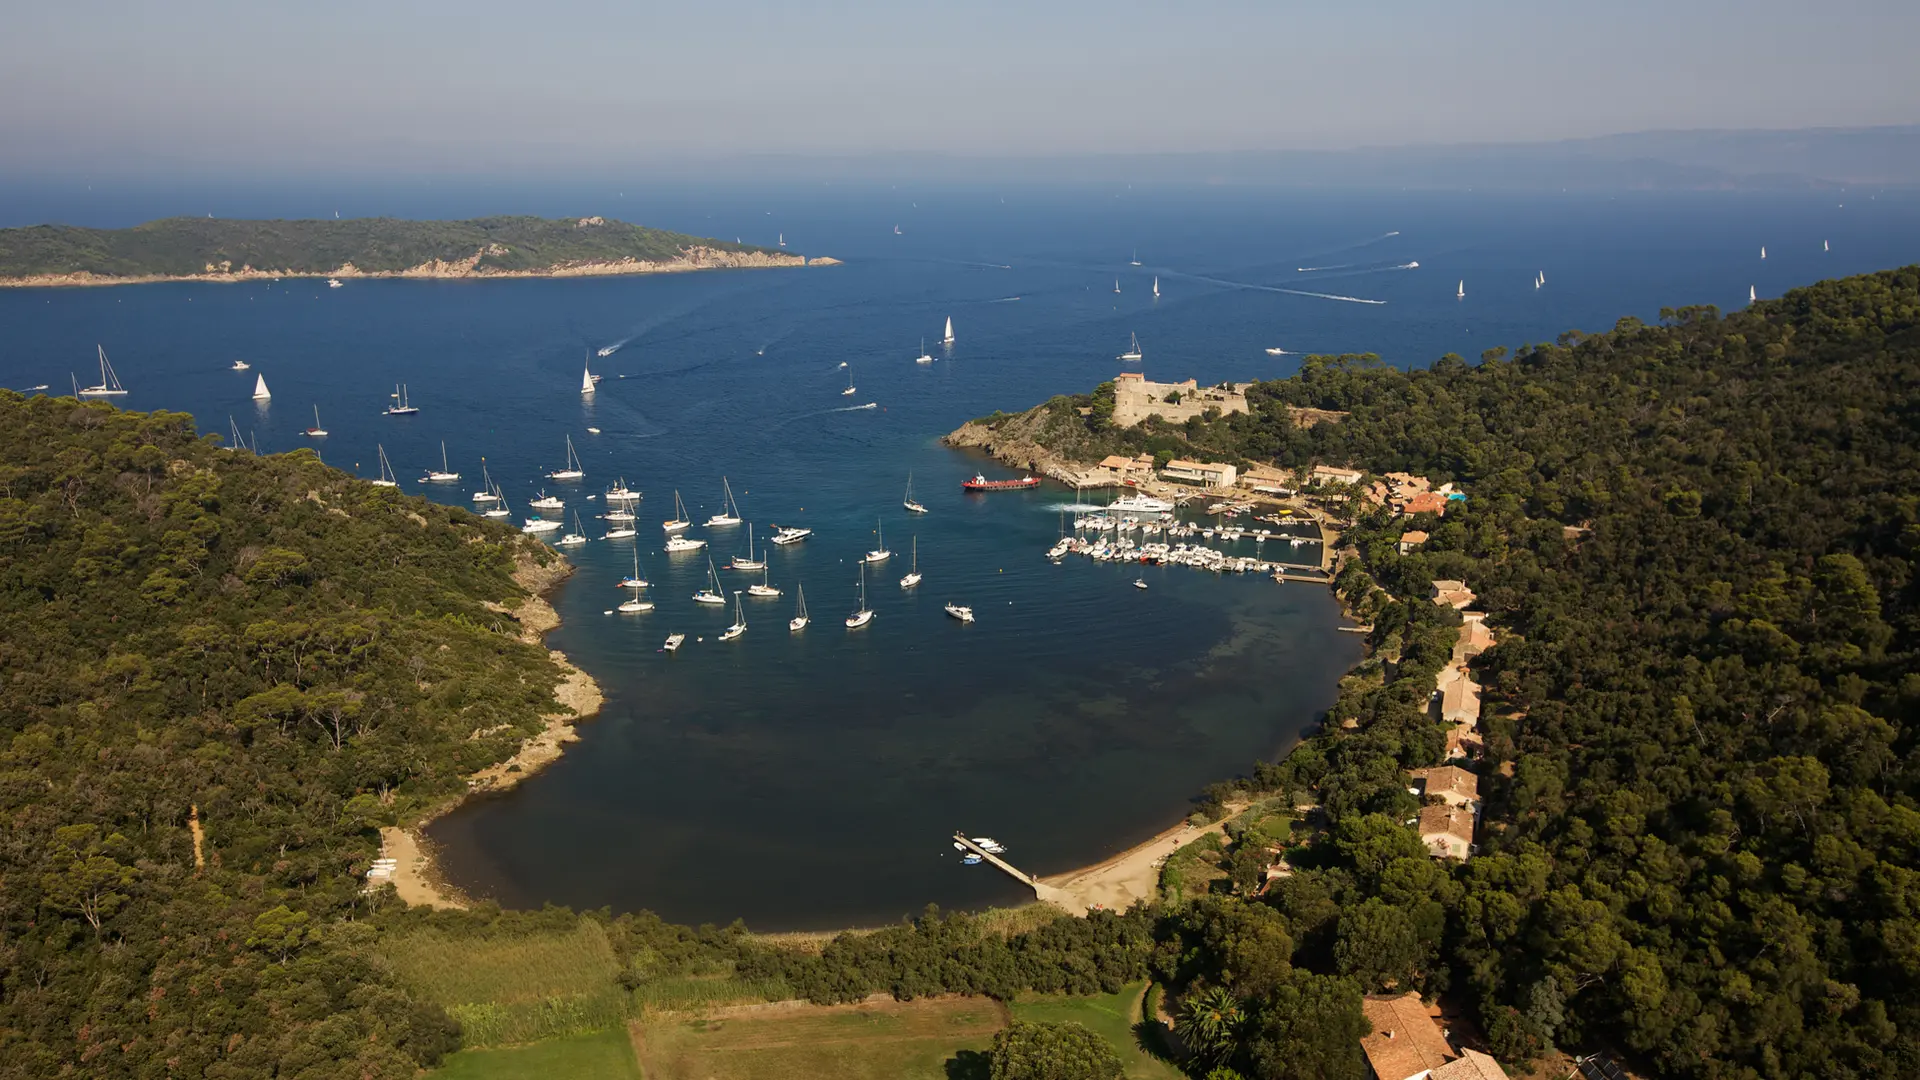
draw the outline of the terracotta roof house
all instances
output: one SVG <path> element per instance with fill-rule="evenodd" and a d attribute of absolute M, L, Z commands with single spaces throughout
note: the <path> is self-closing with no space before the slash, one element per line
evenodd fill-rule
<path fill-rule="evenodd" d="M 1494 1058 L 1470 1048 L 1463 1048 L 1460 1057 L 1434 1070 L 1431 1074 L 1431 1080 L 1509 1080 L 1508 1076 Z"/>
<path fill-rule="evenodd" d="M 1493 633 L 1485 624 L 1486 614 L 1479 612 L 1462 612 L 1463 625 L 1453 650 L 1452 659 L 1453 664 L 1464 664 L 1496 643 Z"/>
<path fill-rule="evenodd" d="M 1418 992 L 1410 992 L 1396 996 L 1369 996 L 1363 1000 L 1363 1010 L 1374 1031 L 1361 1039 L 1361 1047 L 1373 1076 L 1379 1080 L 1423 1080 L 1456 1056 L 1431 1011 L 1422 1001 Z"/>
<path fill-rule="evenodd" d="M 1432 492 L 1420 492 L 1407 499 L 1400 512 L 1405 515 L 1412 515 L 1422 513 L 1435 513 L 1444 514 L 1446 510 L 1447 496 Z"/>
<path fill-rule="evenodd" d="M 1443 759 L 1448 761 L 1459 760 L 1470 760 L 1479 757 L 1484 747 L 1483 740 L 1473 729 L 1457 725 L 1451 725 L 1446 729 Z"/>
<path fill-rule="evenodd" d="M 1311 474 L 1311 482 L 1317 486 L 1333 483 L 1346 484 L 1358 483 L 1365 475 L 1361 470 L 1320 465 L 1314 467 Z"/>
<path fill-rule="evenodd" d="M 1430 539 L 1428 532 L 1418 530 L 1414 530 L 1403 533 L 1398 542 L 1399 553 L 1403 555 L 1413 548 L 1425 543 Z"/>
<path fill-rule="evenodd" d="M 1441 721 L 1449 723 L 1461 724 L 1476 730 L 1481 709 L 1480 688 L 1462 669 L 1452 667 L 1443 670 L 1439 679 L 1440 684 L 1438 688 Z"/>
<path fill-rule="evenodd" d="M 1474 773 L 1455 766 L 1444 765 L 1435 767 L 1410 770 L 1408 775 L 1421 784 L 1424 795 L 1438 796 L 1451 805 L 1471 808 L 1479 802 L 1478 779 Z"/>
<path fill-rule="evenodd" d="M 1419 836 L 1436 858 L 1468 859 L 1472 853 L 1475 819 L 1473 812 L 1465 807 L 1443 804 L 1422 808 L 1418 820 Z"/>
<path fill-rule="evenodd" d="M 1472 604 L 1476 597 L 1463 581 L 1442 579 L 1431 582 L 1430 598 L 1437 604 L 1462 609 Z"/>

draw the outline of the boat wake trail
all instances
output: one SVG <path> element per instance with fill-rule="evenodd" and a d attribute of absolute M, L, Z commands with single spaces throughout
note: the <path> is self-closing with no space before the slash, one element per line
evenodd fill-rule
<path fill-rule="evenodd" d="M 775 430 L 804 419 L 842 413 L 876 410 L 879 408 L 877 402 L 870 402 L 865 404 L 830 408 L 805 412 L 779 421 L 771 425 L 767 430 Z"/>
<path fill-rule="evenodd" d="M 1391 272 L 1409 271 L 1421 268 L 1418 260 L 1400 264 L 1386 265 L 1347 264 L 1341 266 L 1301 267 L 1295 272 L 1325 272 L 1325 277 L 1342 277 Z"/>
<path fill-rule="evenodd" d="M 596 356 L 605 358 L 612 355 L 634 339 L 630 336 L 603 347 L 598 350 Z"/>
<path fill-rule="evenodd" d="M 1001 303 L 1016 302 L 1021 300 L 1022 296 L 1012 296 L 985 301 L 988 303 Z"/>
<path fill-rule="evenodd" d="M 1273 286 L 1254 284 L 1198 275 L 1186 275 L 1192 279 L 1225 287 L 1325 299 L 1334 301 L 1370 305 L 1385 305 L 1388 301 Z"/>
<path fill-rule="evenodd" d="M 1295 272 L 1315 272 L 1347 269 L 1359 264 L 1335 264 L 1333 265 L 1317 266 L 1297 267 Z"/>

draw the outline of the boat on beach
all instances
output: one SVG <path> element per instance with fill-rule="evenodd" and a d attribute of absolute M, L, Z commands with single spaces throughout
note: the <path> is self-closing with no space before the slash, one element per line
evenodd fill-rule
<path fill-rule="evenodd" d="M 1038 487 L 1042 481 L 1038 478 L 1028 475 L 1018 479 L 988 481 L 982 474 L 977 474 L 962 484 L 964 490 L 971 491 L 1022 490 Z"/>

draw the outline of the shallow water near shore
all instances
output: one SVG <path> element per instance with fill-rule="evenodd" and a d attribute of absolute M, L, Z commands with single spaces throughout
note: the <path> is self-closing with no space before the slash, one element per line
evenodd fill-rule
<path fill-rule="evenodd" d="M 596 494 L 621 476 L 645 492 L 635 541 L 596 541 L 568 555 L 580 570 L 552 598 L 565 623 L 549 640 L 600 682 L 607 702 L 560 761 L 508 793 L 475 800 L 430 827 L 450 881 L 506 903 L 649 908 L 682 922 L 745 919 L 758 930 L 812 929 L 890 921 L 932 902 L 960 908 L 1025 899 L 1026 891 L 991 867 L 961 868 L 950 832 L 997 836 L 1023 870 L 1048 875 L 1100 860 L 1176 821 L 1198 789 L 1287 748 L 1328 704 L 1360 649 L 1324 588 L 1190 570 L 1128 567 L 1040 557 L 1058 533 L 1062 488 L 969 497 L 958 486 L 972 471 L 1008 472 L 936 442 L 965 419 L 1088 389 L 1120 368 L 1112 358 L 1138 332 L 1150 379 L 1215 381 L 1287 375 L 1305 351 L 1374 351 L 1402 365 L 1656 315 L 1660 306 L 1717 301 L 1920 259 L 1912 205 L 1806 198 L 1275 197 L 1246 192 L 1132 195 L 1047 192 L 996 199 L 932 194 L 659 196 L 649 206 L 579 208 L 687 231 L 770 242 L 777 228 L 797 250 L 847 259 L 841 268 L 556 281 L 167 284 L 118 289 L 0 290 L 0 385 L 90 383 L 94 342 L 104 343 L 136 408 L 190 410 L 209 433 L 236 426 L 265 453 L 312 445 L 332 464 L 372 477 L 382 443 L 408 490 L 458 504 L 477 488 L 482 455 L 520 520 L 538 490 L 563 494 L 592 537 L 606 531 Z M 707 571 L 706 555 L 665 556 L 659 525 L 679 488 L 697 522 L 717 510 L 724 474 L 762 537 L 774 523 L 814 528 L 814 539 L 767 556 L 780 600 L 744 602 L 750 629 L 737 643 L 715 640 L 733 612 L 690 602 Z M 850 633 L 858 557 L 880 526 L 894 557 L 868 579 L 875 623 Z M 636 542 L 656 611 L 611 616 Z M 745 546 L 745 529 L 695 529 L 719 565 Z M 588 472 L 579 485 L 547 483 L 571 435 Z M 598 394 L 577 392 L 585 355 L 610 345 Z M 379 414 L 397 381 L 423 412 L 403 420 Z M 445 442 L 458 484 L 418 484 Z M 785 629 L 802 583 L 815 623 L 798 636 Z M 963 627 L 940 610 L 948 599 L 973 605 L 980 621 Z M 901 591 L 915 536 L 924 584 Z M 900 507 L 909 471 L 926 517 Z M 411 204 L 378 209 L 422 215 L 470 211 Z M 950 350 L 933 344 L 950 315 L 960 341 Z M 690 635 L 678 655 L 658 651 L 670 631 Z M 249 400 L 255 374 L 269 380 L 270 403 Z M 759 578 L 721 570 L 729 592 Z M 308 440 L 315 404 L 328 436 Z M 914 364 L 924 336 L 937 362 Z"/>

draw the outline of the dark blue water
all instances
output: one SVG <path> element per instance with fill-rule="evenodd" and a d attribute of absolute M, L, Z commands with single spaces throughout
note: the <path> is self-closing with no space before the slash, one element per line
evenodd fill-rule
<path fill-rule="evenodd" d="M 633 542 L 595 542 L 568 555 L 581 569 L 555 600 L 566 622 L 551 640 L 601 681 L 608 705 L 561 761 L 508 795 L 475 802 L 432 828 L 454 881 L 512 904 L 649 907 L 682 921 L 744 919 L 765 930 L 886 921 L 931 901 L 961 907 L 1021 898 L 1003 875 L 959 867 L 945 838 L 955 828 L 1000 837 L 1026 870 L 1053 873 L 1109 855 L 1176 819 L 1196 789 L 1287 747 L 1327 704 L 1358 649 L 1324 590 L 1166 568 L 1133 590 L 1133 569 L 1040 558 L 1056 533 L 1061 489 L 970 498 L 957 485 L 984 464 L 936 445 L 963 419 L 1087 388 L 1111 375 L 1130 331 L 1140 334 L 1149 378 L 1213 381 L 1286 375 L 1304 351 L 1373 351 L 1402 366 L 1657 315 L 1660 305 L 1743 303 L 1750 283 L 1765 297 L 1798 283 L 1920 260 L 1916 204 L 1882 197 L 1382 197 L 1056 190 L 1009 193 L 670 193 L 581 209 L 763 243 L 783 231 L 793 249 L 848 259 L 841 268 L 568 281 L 276 283 L 0 292 L 0 385 L 67 387 L 70 371 L 91 382 L 94 343 L 105 343 L 136 408 L 189 409 L 210 432 L 238 426 L 264 453 L 313 444 L 333 464 L 371 476 L 382 443 L 409 490 L 462 503 L 486 461 L 520 517 L 537 490 L 563 491 L 597 537 L 598 493 L 620 476 L 644 491 L 638 544 L 657 610 L 610 617 Z M 697 521 L 716 510 L 725 474 L 751 521 L 811 526 L 815 539 L 770 555 L 781 600 L 749 602 L 746 638 L 716 643 L 732 612 L 692 604 L 706 558 L 662 555 L 659 525 L 679 488 Z M 850 634 L 857 554 L 871 546 L 877 519 L 897 556 L 870 582 L 875 624 Z M 477 208 L 393 193 L 366 196 L 368 212 L 456 215 Z M 541 482 L 570 434 L 589 475 L 573 486 Z M 592 400 L 577 393 L 584 353 L 621 341 Z M 444 442 L 462 481 L 436 490 L 414 483 Z M 960 342 L 929 367 L 912 362 L 951 314 Z M 405 420 L 379 414 L 400 380 L 423 412 Z M 817 622 L 801 636 L 785 631 L 801 583 Z M 925 583 L 912 594 L 897 588 L 916 535 Z M 700 531 L 722 565 L 745 532 Z M 912 519 L 899 506 L 909 470 L 930 515 Z M 980 622 L 965 628 L 941 614 L 948 598 L 973 605 Z M 674 657 L 657 651 L 669 630 L 698 637 Z M 264 409 L 249 399 L 256 371 L 274 392 Z M 329 437 L 305 439 L 316 404 Z M 492 209 L 561 212 L 536 200 Z"/>

